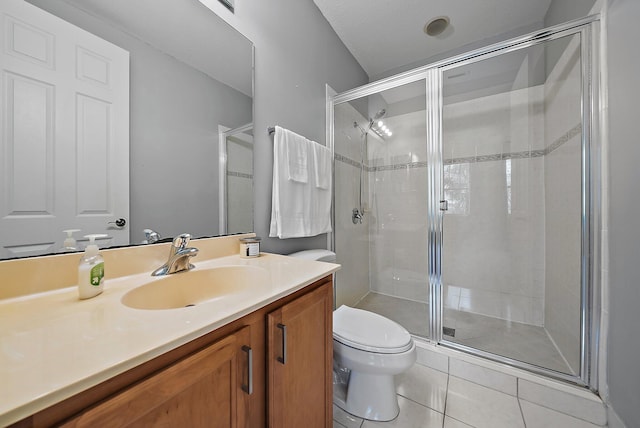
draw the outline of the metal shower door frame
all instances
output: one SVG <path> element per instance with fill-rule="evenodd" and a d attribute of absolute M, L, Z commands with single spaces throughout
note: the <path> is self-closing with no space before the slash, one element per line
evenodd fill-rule
<path fill-rule="evenodd" d="M 597 366 L 600 308 L 599 298 L 600 292 L 600 226 L 601 211 L 600 204 L 600 177 L 598 127 L 599 86 L 595 52 L 598 15 L 540 31 L 521 38 L 495 45 L 496 49 L 474 55 L 473 51 L 465 58 L 458 58 L 433 70 L 428 86 L 431 99 L 439 107 L 431 109 L 429 124 L 439 129 L 431 129 L 428 133 L 428 155 L 430 171 L 429 232 L 430 293 L 434 307 L 431 320 L 431 340 L 445 346 L 554 378 L 570 382 L 596 390 L 598 377 Z M 580 331 L 580 372 L 576 375 L 566 374 L 503 356 L 483 351 L 444 339 L 442 332 L 442 254 L 443 212 L 439 210 L 439 201 L 443 200 L 442 118 L 443 104 L 442 83 L 443 73 L 449 70 L 572 35 L 580 35 L 581 71 L 582 152 L 581 157 L 581 258 L 580 291 L 581 298 Z"/>

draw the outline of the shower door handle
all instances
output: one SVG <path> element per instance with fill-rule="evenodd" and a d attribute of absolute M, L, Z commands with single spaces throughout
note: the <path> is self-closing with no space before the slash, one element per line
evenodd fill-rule
<path fill-rule="evenodd" d="M 440 210 L 443 211 L 448 211 L 448 201 L 446 200 L 440 200 Z"/>
<path fill-rule="evenodd" d="M 277 360 L 284 365 L 285 363 L 286 365 L 287 342 L 287 334 L 286 325 L 284 325 L 280 323 L 278 323 L 276 327 L 282 331 L 282 355 L 281 357 L 277 357 Z"/>

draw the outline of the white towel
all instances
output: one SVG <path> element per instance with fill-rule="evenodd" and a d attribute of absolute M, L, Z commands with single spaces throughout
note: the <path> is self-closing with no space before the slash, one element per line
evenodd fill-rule
<path fill-rule="evenodd" d="M 274 140 L 281 141 L 284 146 L 287 161 L 282 166 L 286 168 L 288 180 L 304 183 L 308 183 L 308 160 L 310 157 L 310 149 L 311 151 L 310 141 L 304 137 L 286 129 L 276 126 Z"/>
<path fill-rule="evenodd" d="M 314 236 L 323 233 L 327 233 L 332 231 L 331 222 L 331 209 L 332 197 L 331 180 L 332 174 L 331 151 L 325 147 L 313 141 L 312 144 L 314 156 L 313 167 L 314 186 L 311 187 L 310 203 L 311 203 L 311 214 L 308 225 L 308 236 Z"/>
<path fill-rule="evenodd" d="M 269 237 L 289 238 L 314 236 L 331 231 L 331 184 L 330 180 L 326 189 L 317 187 L 316 172 L 316 162 L 307 157 L 306 162 L 306 170 L 307 178 L 312 177 L 313 181 L 308 179 L 306 183 L 289 179 L 289 145 L 283 139 L 274 137 L 274 153 L 271 221 Z M 313 156 L 316 143 L 305 139 L 305 143 L 308 144 L 308 155 Z M 331 162 L 328 162 L 329 170 L 328 176 L 331 181 L 331 175 L 330 170 Z M 278 133 L 278 127 L 276 127 L 276 136 Z"/>
<path fill-rule="evenodd" d="M 317 188 L 324 189 L 331 189 L 331 151 L 327 148 L 317 143 L 312 144 L 313 149 L 315 173 L 315 184 Z"/>

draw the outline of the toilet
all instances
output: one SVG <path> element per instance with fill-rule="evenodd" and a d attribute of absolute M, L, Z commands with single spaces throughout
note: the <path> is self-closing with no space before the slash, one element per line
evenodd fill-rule
<path fill-rule="evenodd" d="M 415 344 L 410 334 L 402 326 L 391 320 L 375 313 L 342 305 L 333 312 L 334 404 L 351 414 L 358 417 L 378 421 L 388 421 L 396 418 L 399 412 L 394 376 L 402 373 L 409 369 L 416 361 L 416 351 Z M 326 262 L 336 262 L 335 253 L 327 250 L 307 250 L 291 254 L 290 256 Z"/>

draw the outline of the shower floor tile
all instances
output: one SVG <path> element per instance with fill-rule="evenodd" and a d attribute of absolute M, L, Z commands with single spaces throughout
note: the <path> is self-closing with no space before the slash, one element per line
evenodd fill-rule
<path fill-rule="evenodd" d="M 450 310 L 445 310 L 448 319 L 455 319 L 455 337 L 443 336 L 446 340 L 482 350 L 488 352 L 561 372 L 566 373 L 573 373 L 543 327 L 524 324 L 462 311 Z"/>
<path fill-rule="evenodd" d="M 547 334 L 543 327 L 534 326 L 452 309 L 444 309 L 444 326 L 455 329 L 455 337 L 443 336 L 445 340 L 479 349 L 488 352 L 565 373 L 573 373 Z M 412 334 L 422 337 L 429 337 L 429 321 L 428 304 L 370 292 L 355 307 L 374 312 L 393 320 L 403 326 Z"/>
<path fill-rule="evenodd" d="M 429 319 L 428 304 L 377 293 L 370 292 L 361 301 L 356 304 L 356 308 L 367 310 L 379 314 L 392 320 L 403 326 L 408 331 L 415 336 L 425 337 L 429 337 Z"/>

